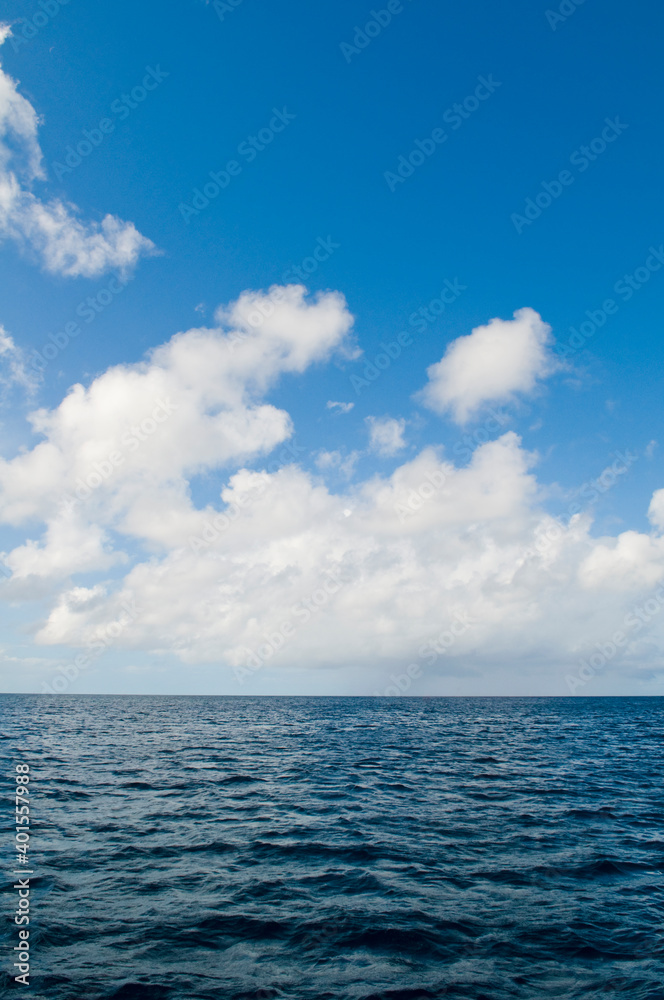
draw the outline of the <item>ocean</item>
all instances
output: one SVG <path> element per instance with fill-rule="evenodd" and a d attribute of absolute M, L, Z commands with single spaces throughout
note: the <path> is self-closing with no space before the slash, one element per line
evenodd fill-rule
<path fill-rule="evenodd" d="M 384 698 L 51 696 L 0 696 L 3 799 L 4 959 L 5 994 L 39 1000 L 269 1000 L 418 1000 L 422 998 L 513 1000 L 614 997 L 653 1000 L 664 999 L 664 700 L 655 698 Z M 30 986 L 14 983 L 16 869 L 30 871 Z M 29 868 L 17 862 L 13 847 L 15 766 L 28 763 L 30 815 Z"/>

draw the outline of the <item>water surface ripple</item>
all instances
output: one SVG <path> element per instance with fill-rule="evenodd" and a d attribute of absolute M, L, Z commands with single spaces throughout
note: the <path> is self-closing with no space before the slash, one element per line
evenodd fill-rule
<path fill-rule="evenodd" d="M 661 699 L 485 699 L 41 697 L 5 695 L 0 698 L 5 883 L 11 886 L 13 823 L 8 792 L 15 761 L 28 760 L 32 770 L 34 870 L 31 996 L 59 1000 L 270 1000 L 417 1000 L 421 999 L 534 1000 L 541 997 L 664 1000 L 664 822 L 663 799 L 664 703 Z M 5 957 L 14 943 L 15 927 L 5 917 Z"/>

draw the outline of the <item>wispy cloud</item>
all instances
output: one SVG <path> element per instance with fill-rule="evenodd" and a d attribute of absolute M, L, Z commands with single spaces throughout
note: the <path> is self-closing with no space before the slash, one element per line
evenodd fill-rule
<path fill-rule="evenodd" d="M 30 396 L 35 390 L 40 380 L 39 373 L 26 363 L 24 352 L 15 344 L 13 339 L 0 323 L 0 383 L 7 389 L 15 385 L 22 386 Z"/>
<path fill-rule="evenodd" d="M 327 408 L 341 414 L 349 413 L 354 408 L 354 403 L 350 402 L 328 401 L 326 405 Z"/>
<path fill-rule="evenodd" d="M 44 201 L 33 191 L 33 187 L 46 179 L 37 133 L 40 120 L 33 106 L 18 91 L 18 84 L 0 68 L 0 238 L 11 239 L 42 264 L 46 271 L 68 277 L 95 277 L 113 268 L 125 271 L 134 266 L 140 257 L 155 252 L 154 244 L 138 232 L 134 225 L 108 213 L 100 222 L 80 220 L 77 207 L 55 198 Z M 3 23 L 0 27 L 0 45 L 11 35 L 11 27 Z"/>

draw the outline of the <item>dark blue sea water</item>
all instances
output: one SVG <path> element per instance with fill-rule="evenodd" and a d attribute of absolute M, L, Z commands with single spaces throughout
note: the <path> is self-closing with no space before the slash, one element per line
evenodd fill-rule
<path fill-rule="evenodd" d="M 32 977 L 28 989 L 6 978 L 6 994 L 58 1000 L 148 1000 L 284 998 L 295 1000 L 459 998 L 490 1000 L 557 998 L 664 998 L 664 702 L 660 699 L 442 699 L 51 697 L 1 696 L 5 884 L 13 884 L 13 801 L 8 797 L 15 760 L 30 762 L 33 812 Z M 5 970 L 11 969 L 13 895 L 5 892 Z"/>

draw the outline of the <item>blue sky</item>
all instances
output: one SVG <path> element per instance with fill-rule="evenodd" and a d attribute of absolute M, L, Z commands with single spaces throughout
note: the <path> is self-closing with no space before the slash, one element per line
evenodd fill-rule
<path fill-rule="evenodd" d="M 501 416 L 492 438 L 515 432 L 523 454 L 536 452 L 537 516 L 568 516 L 572 493 L 615 461 L 616 453 L 631 456 L 628 470 L 591 505 L 585 545 L 616 553 L 622 533 L 634 531 L 655 546 L 638 570 L 618 560 L 608 576 L 635 580 L 613 597 L 619 617 L 650 596 L 661 560 L 648 507 L 661 482 L 661 310 L 664 283 L 661 181 L 661 7 L 641 0 L 628 13 L 618 3 L 544 4 L 393 2 L 390 13 L 358 3 L 270 5 L 258 0 L 213 4 L 189 1 L 176 10 L 155 4 L 56 5 L 10 2 L 5 18 L 13 30 L 0 51 L 3 69 L 36 114 L 45 175 L 28 181 L 40 201 L 77 205 L 81 222 L 94 228 L 108 212 L 132 225 L 145 241 L 125 257 L 67 270 L 8 226 L 1 246 L 2 325 L 29 372 L 32 354 L 78 318 L 82 332 L 51 360 L 34 386 L 8 385 L 2 427 L 6 462 L 40 441 L 25 416 L 39 407 L 54 412 L 75 382 L 87 387 L 115 365 L 131 366 L 180 331 L 215 326 L 215 310 L 250 291 L 284 284 L 323 247 L 305 283 L 309 293 L 339 291 L 355 321 L 345 346 L 271 379 L 267 403 L 289 414 L 297 462 L 309 477 L 323 476 L 329 496 L 352 495 L 379 476 L 386 481 L 430 446 L 463 466 L 457 445 L 467 434 L 480 447 L 490 407 Z M 176 643 L 155 628 L 131 639 L 129 627 L 106 655 L 72 683 L 71 690 L 369 693 L 386 688 L 393 665 L 379 642 L 370 656 L 373 607 L 362 646 L 319 658 L 314 638 L 288 644 L 241 687 L 233 672 L 235 650 L 249 644 L 223 631 L 204 645 L 184 627 Z M 49 518 L 36 513 L 32 520 L 8 519 L 4 547 L 17 592 L 7 589 L 6 645 L 9 689 L 36 690 L 90 640 L 86 625 L 43 632 L 66 593 L 100 586 L 110 601 L 131 566 L 171 557 L 176 543 L 159 548 L 109 522 L 101 530 L 126 561 L 72 569 L 67 578 L 34 580 L 11 550 L 31 539 L 39 548 Z M 427 407 L 419 393 L 450 345 L 497 317 L 507 321 L 524 306 L 535 311 L 552 330 L 532 386 L 489 399 L 460 424 L 447 404 Z M 507 669 L 519 649 L 517 628 L 499 666 L 493 637 L 444 654 L 456 663 L 452 688 L 440 660 L 411 693 L 473 693 L 488 682 L 493 693 L 568 693 L 564 680 L 603 629 L 592 616 L 606 603 L 601 587 L 588 596 L 588 617 L 563 648 L 553 648 L 543 628 L 527 656 L 547 667 Z M 658 619 L 646 650 L 630 646 L 580 693 L 660 693 Z M 264 446 L 184 472 L 193 507 L 219 506 L 219 492 L 235 471 L 282 463 L 283 438 L 272 453 Z M 600 328 L 557 370 L 555 351 L 610 298 L 615 304 Z M 408 663 L 435 626 L 435 604 L 413 631 L 408 624 L 394 641 L 394 664 Z M 370 362 L 404 330 L 413 338 L 373 383 L 357 386 Z M 231 160 L 238 164 L 226 187 L 193 215 L 185 206 Z M 404 446 L 370 443 L 371 419 L 390 419 Z M 81 316 L 87 297 L 107 299 L 109 282 L 119 290 L 89 324 Z M 66 153 L 85 139 L 84 129 L 99 140 L 77 164 Z M 461 290 L 438 317 L 428 307 L 450 285 Z M 349 614 L 332 602 L 321 611 L 343 628 Z M 538 578 L 548 594 L 555 567 L 547 566 Z M 24 679 L 16 681 L 15 660 L 26 659 Z M 346 414 L 326 402 L 354 403 Z"/>

